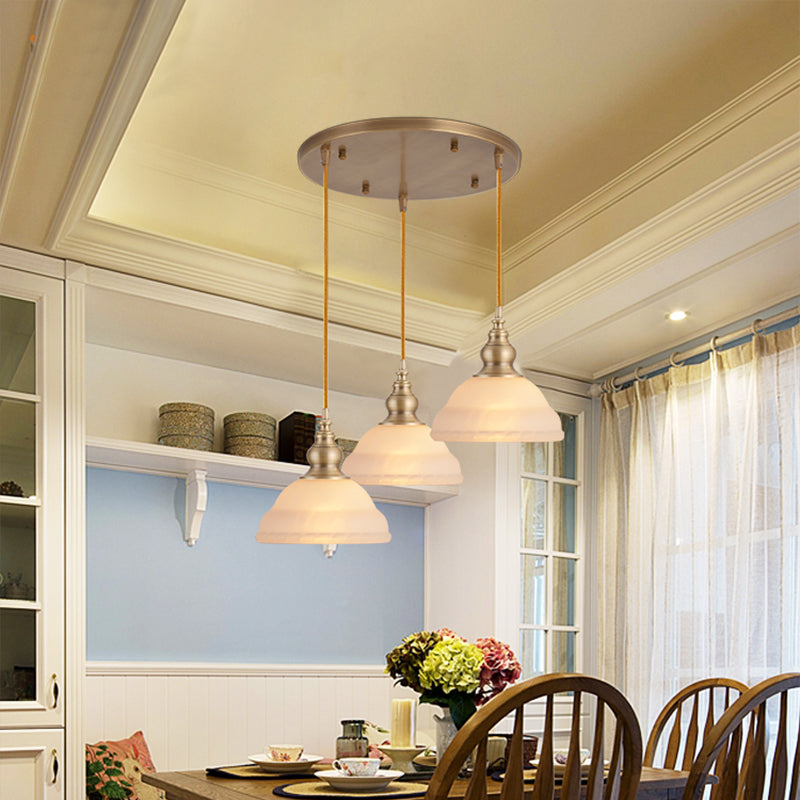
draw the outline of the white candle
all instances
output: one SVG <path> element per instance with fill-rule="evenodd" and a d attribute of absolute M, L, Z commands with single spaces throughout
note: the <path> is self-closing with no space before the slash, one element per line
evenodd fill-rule
<path fill-rule="evenodd" d="M 391 747 L 413 747 L 415 743 L 415 709 L 416 701 L 412 699 L 392 699 L 391 734 Z"/>

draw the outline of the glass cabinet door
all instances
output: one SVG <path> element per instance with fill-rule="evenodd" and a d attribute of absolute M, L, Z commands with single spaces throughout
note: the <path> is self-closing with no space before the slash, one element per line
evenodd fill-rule
<path fill-rule="evenodd" d="M 61 722 L 63 667 L 63 429 L 62 286 L 60 281 L 0 267 L 0 727 L 53 725 Z"/>

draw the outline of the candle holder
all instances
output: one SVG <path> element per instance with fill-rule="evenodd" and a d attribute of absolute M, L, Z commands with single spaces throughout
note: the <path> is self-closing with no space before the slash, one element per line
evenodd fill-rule
<path fill-rule="evenodd" d="M 393 747 L 390 745 L 380 745 L 378 749 L 392 760 L 392 769 L 398 770 L 408 774 L 413 774 L 418 772 L 412 760 L 418 755 L 426 750 L 426 746 L 420 745 L 405 747 Z"/>

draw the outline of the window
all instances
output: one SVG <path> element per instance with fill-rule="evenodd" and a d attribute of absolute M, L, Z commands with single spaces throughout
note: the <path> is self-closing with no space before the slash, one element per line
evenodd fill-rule
<path fill-rule="evenodd" d="M 797 602 L 800 570 L 799 484 L 800 328 L 796 325 L 721 351 L 702 363 L 674 368 L 604 397 L 600 435 L 598 518 L 600 623 L 604 634 L 597 639 L 602 675 L 624 691 L 647 726 L 669 697 L 680 687 L 706 676 L 726 675 L 752 685 L 769 676 L 800 668 L 800 607 Z"/>
<path fill-rule="evenodd" d="M 577 439 L 581 421 L 576 414 L 559 413 L 565 434 L 564 441 L 553 443 L 524 443 L 520 448 L 520 476 L 519 595 L 519 653 L 525 678 L 549 672 L 576 672 L 578 638 L 581 631 L 582 616 L 577 603 L 582 596 L 583 567 L 578 537 L 578 512 L 582 489 L 577 470 Z"/>
<path fill-rule="evenodd" d="M 507 534 L 498 559 L 505 574 L 498 574 L 498 630 L 514 648 L 522 666 L 522 679 L 550 672 L 591 672 L 593 655 L 586 645 L 587 636 L 593 628 L 593 611 L 586 606 L 586 598 L 592 596 L 595 575 L 586 565 L 594 562 L 586 556 L 594 552 L 585 533 L 592 520 L 591 507 L 587 505 L 593 484 L 586 472 L 592 440 L 592 405 L 587 398 L 559 392 L 547 392 L 548 399 L 559 415 L 566 437 L 560 442 L 507 445 L 507 514 L 504 525 Z"/>

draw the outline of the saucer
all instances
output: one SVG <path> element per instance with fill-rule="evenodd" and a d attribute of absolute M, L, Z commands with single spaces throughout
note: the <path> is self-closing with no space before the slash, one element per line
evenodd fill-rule
<path fill-rule="evenodd" d="M 386 787 L 390 782 L 403 776 L 403 772 L 396 770 L 385 770 L 379 769 L 374 776 L 347 776 L 335 770 L 326 770 L 315 773 L 316 777 L 326 781 L 333 789 L 348 791 L 378 791 Z"/>
<path fill-rule="evenodd" d="M 263 771 L 274 773 L 295 773 L 306 772 L 310 770 L 312 766 L 324 757 L 320 755 L 304 754 L 296 761 L 275 761 L 270 759 L 265 753 L 248 756 L 249 760 L 255 762 Z"/>

